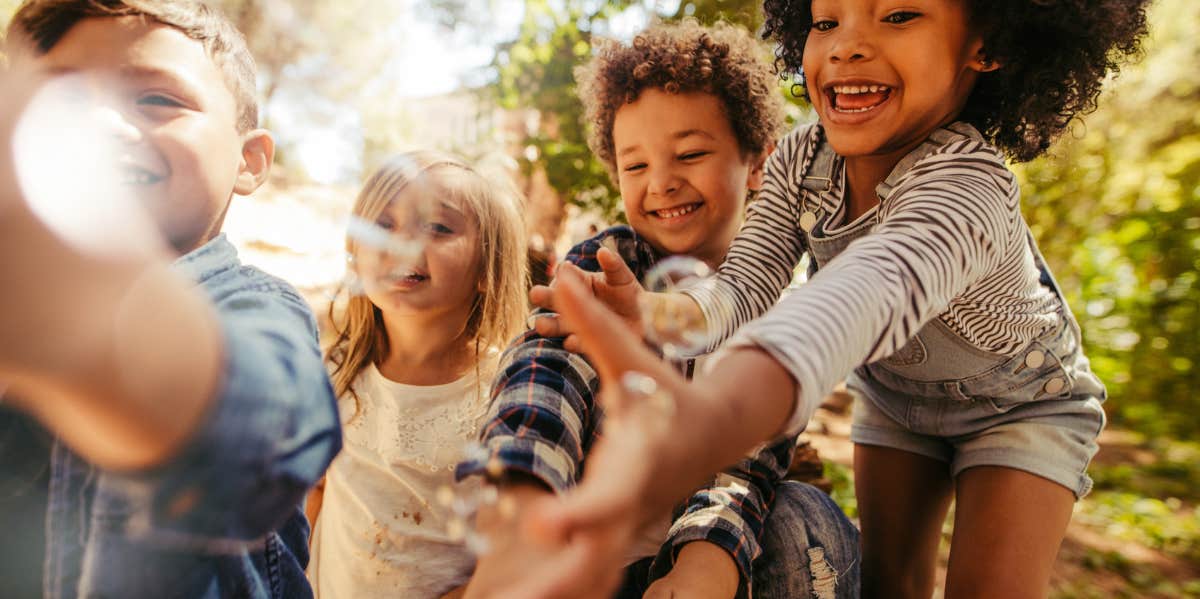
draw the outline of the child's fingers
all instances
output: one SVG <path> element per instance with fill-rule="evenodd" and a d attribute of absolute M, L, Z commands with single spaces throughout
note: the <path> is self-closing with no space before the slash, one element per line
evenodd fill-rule
<path fill-rule="evenodd" d="M 605 282 L 611 286 L 622 286 L 632 284 L 637 284 L 636 276 L 620 256 L 609 248 L 603 247 L 597 252 L 596 256 L 600 266 L 605 276 Z"/>
<path fill-rule="evenodd" d="M 578 335 L 570 334 L 564 339 L 563 346 L 564 349 L 570 352 L 580 354 L 584 353 L 584 349 L 581 343 L 580 343 Z"/>
<path fill-rule="evenodd" d="M 564 329 L 560 318 L 555 314 L 541 314 L 535 316 L 533 322 L 533 329 L 541 336 L 547 338 L 565 337 L 569 333 Z M 569 351 L 575 351 L 568 348 Z"/>
<path fill-rule="evenodd" d="M 565 321 L 566 327 L 578 340 L 578 344 L 608 384 L 616 383 L 624 372 L 635 368 L 640 364 L 652 364 L 660 360 L 642 345 L 641 339 L 634 335 L 619 317 L 592 296 L 582 278 L 572 272 L 563 270 L 560 274 L 557 293 L 557 302 L 561 321 Z"/>
<path fill-rule="evenodd" d="M 529 292 L 529 298 L 530 302 L 533 306 L 549 310 L 554 310 L 553 304 L 554 292 L 549 286 L 541 285 L 534 285 Z"/>

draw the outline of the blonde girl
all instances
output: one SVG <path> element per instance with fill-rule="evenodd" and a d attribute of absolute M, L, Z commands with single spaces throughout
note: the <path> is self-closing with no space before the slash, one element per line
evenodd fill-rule
<path fill-rule="evenodd" d="M 466 581 L 475 563 L 471 553 L 448 535 L 448 511 L 434 499 L 438 488 L 453 484 L 453 469 L 467 443 L 476 436 L 498 348 L 523 327 L 527 281 L 525 238 L 518 197 L 507 182 L 489 179 L 458 158 L 426 150 L 396 155 L 370 176 L 354 204 L 353 215 L 376 233 L 372 244 L 348 236 L 349 268 L 359 288 L 329 310 L 336 336 L 326 353 L 344 427 L 344 449 L 331 465 L 322 488 L 314 492 L 308 510 L 314 525 L 309 575 L 317 597 L 437 597 Z"/>

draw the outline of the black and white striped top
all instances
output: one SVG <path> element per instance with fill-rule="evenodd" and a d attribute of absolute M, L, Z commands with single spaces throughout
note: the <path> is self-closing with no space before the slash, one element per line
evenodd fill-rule
<path fill-rule="evenodd" d="M 929 321 L 937 317 L 966 342 L 985 351 L 1010 356 L 1055 325 L 1060 317 L 1058 297 L 1041 285 L 1019 206 L 1019 188 L 1001 155 L 967 124 L 955 123 L 946 142 L 915 162 L 903 159 L 897 168 L 911 167 L 888 178 L 896 184 L 881 204 L 863 217 L 876 219 L 874 230 L 854 242 L 795 291 L 775 305 L 807 247 L 806 235 L 798 223 L 805 206 L 819 205 L 826 215 L 843 212 L 845 184 L 836 183 L 828 193 L 811 192 L 800 186 L 820 139 L 819 125 L 804 126 L 785 137 L 768 161 L 764 187 L 713 282 L 688 292 L 699 303 L 718 341 L 734 334 L 724 348 L 752 345 L 762 348 L 787 368 L 799 383 L 800 395 L 787 432 L 801 431 L 824 396 L 857 366 L 885 358 L 898 350 Z M 837 156 L 835 172 L 842 172 L 842 159 Z"/>

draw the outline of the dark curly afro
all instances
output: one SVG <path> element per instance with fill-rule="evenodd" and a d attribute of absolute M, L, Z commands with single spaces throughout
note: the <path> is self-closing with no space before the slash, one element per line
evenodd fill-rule
<path fill-rule="evenodd" d="M 1002 65 L 999 69 L 981 75 L 959 118 L 973 125 L 1013 160 L 1028 161 L 1043 153 L 1075 116 L 1095 109 L 1097 97 L 1108 74 L 1117 70 L 1123 60 L 1140 52 L 1140 40 L 1146 32 L 1146 9 L 1151 0 L 965 0 L 973 28 L 982 36 L 984 55 Z M 763 36 L 778 41 L 777 64 L 783 76 L 795 76 L 803 86 L 802 57 L 812 21 L 811 0 L 764 0 L 765 22 Z"/>
<path fill-rule="evenodd" d="M 690 19 L 679 23 L 652 25 L 626 44 L 611 40 L 597 41 L 597 53 L 590 61 L 576 69 L 577 88 L 590 124 L 588 142 L 593 152 L 615 177 L 613 126 L 616 112 L 621 106 L 636 101 L 643 90 L 655 88 L 671 93 L 706 92 L 719 98 L 743 153 L 750 154 L 761 152 L 781 134 L 784 123 L 783 103 L 772 68 L 760 55 L 766 51 L 746 29 L 723 23 L 705 27 Z"/>

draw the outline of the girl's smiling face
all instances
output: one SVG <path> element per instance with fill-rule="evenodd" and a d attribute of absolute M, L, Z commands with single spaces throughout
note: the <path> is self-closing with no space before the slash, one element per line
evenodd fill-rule
<path fill-rule="evenodd" d="M 465 317 L 470 311 L 479 293 L 479 281 L 482 268 L 477 218 L 459 197 L 449 189 L 444 179 L 456 175 L 451 169 L 435 169 L 404 188 L 384 209 L 376 221 L 378 226 L 414 245 L 413 254 L 405 259 L 398 259 L 385 252 L 359 248 L 355 255 L 356 265 L 367 297 L 386 314 L 397 316 L 435 313 Z"/>
<path fill-rule="evenodd" d="M 803 66 L 809 92 L 831 146 L 843 157 L 905 153 L 925 139 L 932 131 L 955 120 L 964 105 L 980 72 L 996 68 L 982 56 L 982 39 L 969 29 L 967 9 L 963 0 L 813 0 L 813 25 L 804 49 Z"/>

